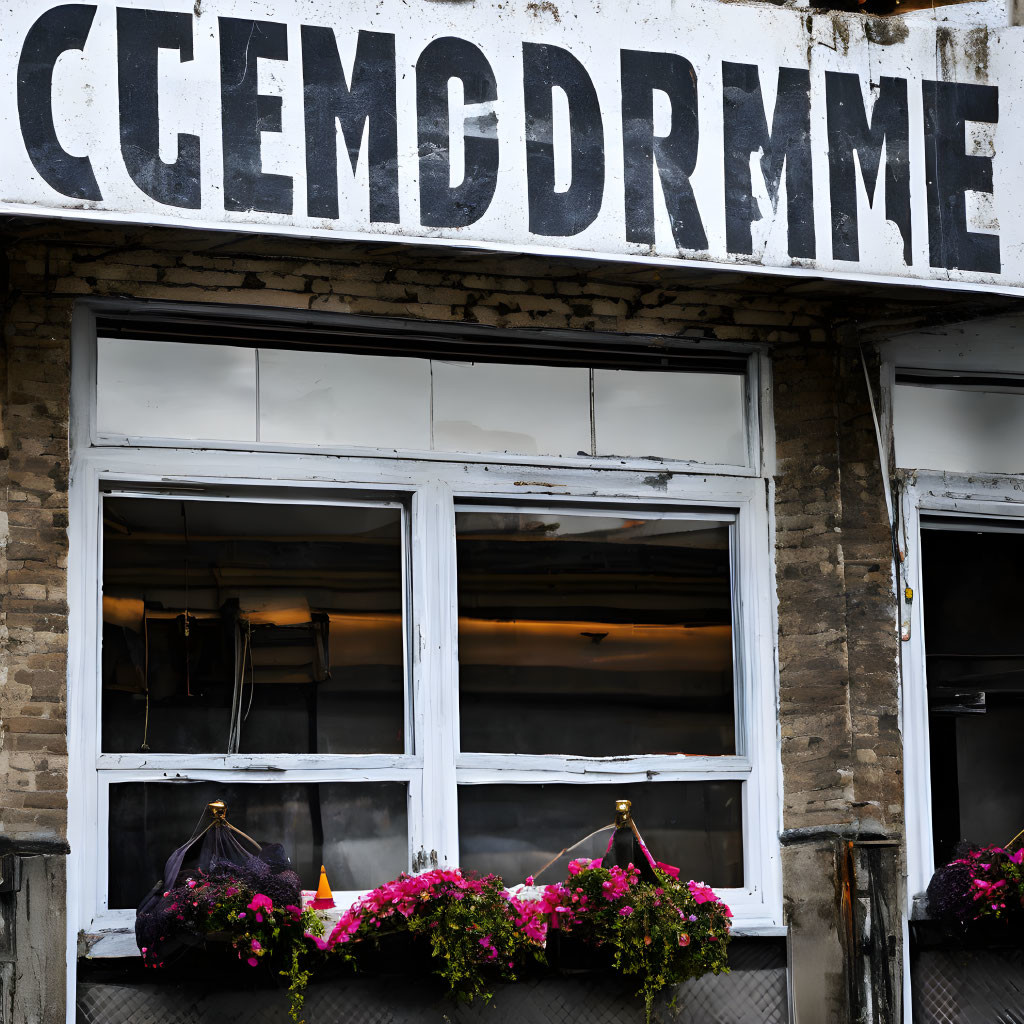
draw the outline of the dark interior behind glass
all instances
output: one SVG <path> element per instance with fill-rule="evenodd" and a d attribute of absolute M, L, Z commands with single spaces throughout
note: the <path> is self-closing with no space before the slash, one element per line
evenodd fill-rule
<path fill-rule="evenodd" d="M 110 908 L 133 908 L 162 876 L 166 858 L 189 839 L 208 802 L 220 799 L 227 803 L 229 821 L 259 843 L 282 843 L 305 889 L 316 889 L 321 863 L 327 865 L 329 880 L 336 891 L 370 889 L 408 869 L 407 787 L 405 782 L 313 783 L 231 783 L 203 782 L 135 782 L 112 784 L 110 790 L 108 886 Z"/>
<path fill-rule="evenodd" d="M 461 750 L 474 752 L 557 753 L 593 756 L 657 753 L 731 754 L 735 749 L 729 524 L 723 522 L 565 513 L 462 511 L 457 514 Z"/>
<path fill-rule="evenodd" d="M 509 886 L 537 873 L 548 860 L 598 828 L 613 822 L 615 800 L 630 799 L 635 822 L 654 858 L 681 868 L 686 876 L 720 887 L 743 887 L 741 782 L 735 781 L 610 784 L 490 785 L 459 786 L 460 861 L 463 868 L 499 873 Z M 558 860 L 536 880 L 541 885 L 564 879 L 569 858 L 604 856 L 611 833 L 607 830 Z"/>
<path fill-rule="evenodd" d="M 339 753 L 404 752 L 402 522 L 400 509 L 108 496 L 103 505 L 102 749 L 111 752 L 157 751 L 191 753 Z"/>
<path fill-rule="evenodd" d="M 1020 581 L 1024 578 L 1024 532 L 977 529 L 940 529 L 936 521 L 922 531 L 922 569 L 929 718 L 933 832 L 936 863 L 947 862 L 959 841 L 1004 845 L 1024 827 L 1024 790 L 1017 783 L 1022 735 L 1024 731 L 1024 632 L 1021 627 Z"/>

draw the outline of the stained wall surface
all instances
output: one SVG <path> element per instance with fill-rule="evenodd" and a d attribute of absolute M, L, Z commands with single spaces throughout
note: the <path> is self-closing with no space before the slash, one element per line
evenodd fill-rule
<path fill-rule="evenodd" d="M 902 325 L 963 318 L 1006 302 L 911 289 L 862 292 L 854 285 L 784 281 L 763 275 L 625 267 L 587 261 L 280 240 L 158 229 L 134 231 L 13 222 L 7 227 L 0 393 L 0 851 L 23 849 L 37 859 L 19 900 L 15 992 L 0 1018 L 21 1023 L 64 1020 L 64 949 L 51 941 L 64 922 L 62 845 L 66 837 L 68 750 L 67 640 L 68 446 L 71 314 L 78 298 L 111 297 L 313 310 L 531 329 L 557 329 L 757 343 L 772 355 L 776 447 L 767 437 L 765 499 L 774 511 L 783 818 L 786 910 L 795 934 L 832 935 L 834 948 L 807 1004 L 806 1021 L 843 1019 L 843 957 L 831 846 L 835 833 L 902 836 L 902 770 L 889 542 L 874 433 L 857 343 L 857 322 L 865 317 Z M 27 952 L 45 940 L 53 955 Z"/>

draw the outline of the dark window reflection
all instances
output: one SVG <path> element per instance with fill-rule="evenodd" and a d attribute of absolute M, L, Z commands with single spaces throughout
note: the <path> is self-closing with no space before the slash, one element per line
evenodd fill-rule
<path fill-rule="evenodd" d="M 461 750 L 478 752 L 563 753 L 593 756 L 650 753 L 734 754 L 735 750 L 729 526 L 723 522 L 625 518 L 559 513 L 498 513 L 465 511 L 457 513 Z"/>
<path fill-rule="evenodd" d="M 1020 638 L 1020 582 L 1024 572 L 1024 532 L 1017 530 L 994 531 L 926 528 L 921 532 L 924 615 L 928 691 L 933 838 L 936 863 L 948 862 L 961 840 L 983 845 L 1008 843 L 1024 825 L 1024 788 L 1006 782 L 1018 776 L 1024 715 L 1024 646 Z"/>
<path fill-rule="evenodd" d="M 395 508 L 306 506 L 265 503 L 111 497 L 104 501 L 103 590 L 103 750 L 117 752 L 144 750 L 193 753 L 356 753 L 404 751 L 404 692 L 402 621 L 401 512 Z"/>
<path fill-rule="evenodd" d="M 715 782 L 666 782 L 625 784 L 480 785 L 459 787 L 460 862 L 463 868 L 499 873 L 510 886 L 539 871 L 550 858 L 596 829 L 613 821 L 615 800 L 631 799 L 634 819 L 654 859 L 680 867 L 683 876 L 721 887 L 743 887 L 741 783 L 736 781 Z M 538 885 L 564 879 L 569 858 L 604 856 L 611 833 L 606 831 L 559 860 L 538 878 Z"/>
<path fill-rule="evenodd" d="M 186 783 L 136 782 L 110 785 L 109 807 L 109 908 L 134 908 L 161 877 L 168 856 L 189 839 L 208 802 L 219 799 L 226 801 L 230 822 L 261 844 L 281 842 L 305 888 L 316 889 L 321 862 L 325 865 L 334 891 L 370 889 L 408 869 L 407 788 L 405 782 L 228 784 L 203 781 Z"/>

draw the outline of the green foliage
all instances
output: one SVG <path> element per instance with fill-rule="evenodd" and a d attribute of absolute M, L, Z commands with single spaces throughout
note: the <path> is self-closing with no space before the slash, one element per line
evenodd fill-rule
<path fill-rule="evenodd" d="M 516 971 L 526 960 L 539 958 L 542 950 L 519 929 L 517 912 L 500 878 L 492 875 L 481 879 L 464 876 L 459 870 L 438 870 L 415 876 L 404 875 L 367 895 L 345 914 L 331 934 L 332 947 L 346 951 L 359 969 L 365 962 L 365 945 L 379 946 L 393 936 L 407 934 L 422 951 L 429 951 L 430 969 L 447 983 L 451 996 L 466 1003 L 478 997 L 490 1000 L 494 983 L 516 981 Z"/>
<path fill-rule="evenodd" d="M 674 874 L 660 869 L 656 871 L 657 885 L 643 880 L 635 867 L 603 869 L 598 862 L 575 861 L 570 864 L 570 877 L 560 885 L 546 887 L 540 899 L 540 911 L 563 931 L 595 949 L 605 948 L 611 951 L 613 970 L 637 985 L 636 994 L 643 1000 L 649 1020 L 654 1000 L 661 991 L 702 975 L 727 971 L 727 947 L 730 940 L 730 912 L 709 887 L 693 882 L 681 882 Z"/>
<path fill-rule="evenodd" d="M 366 895 L 342 915 L 325 942 L 323 921 L 315 910 L 289 905 L 280 908 L 236 879 L 190 881 L 179 911 L 197 933 L 219 937 L 242 965 L 256 967 L 264 963 L 288 980 L 290 1019 L 299 1024 L 308 983 L 325 956 L 358 970 L 372 970 L 374 958 L 387 957 L 389 970 L 397 964 L 394 942 L 408 941 L 413 955 L 401 961 L 408 970 L 419 965 L 444 979 L 453 998 L 463 1001 L 490 1000 L 496 983 L 516 981 L 527 964 L 547 962 L 545 945 L 554 930 L 609 960 L 611 969 L 633 985 L 649 1016 L 658 993 L 704 974 L 726 972 L 731 913 L 709 887 L 679 880 L 675 869 L 660 864 L 654 883 L 642 880 L 636 867 L 603 869 L 599 862 L 573 861 L 566 881 L 512 897 L 498 876 L 469 877 L 456 870 L 438 870 L 415 876 L 403 875 Z"/>

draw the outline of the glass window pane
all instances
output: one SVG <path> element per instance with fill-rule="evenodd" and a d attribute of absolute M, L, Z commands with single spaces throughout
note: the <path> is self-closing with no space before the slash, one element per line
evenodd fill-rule
<path fill-rule="evenodd" d="M 960 529 L 924 528 L 921 532 L 922 591 L 927 673 L 933 837 L 936 863 L 948 862 L 961 840 L 981 845 L 1007 843 L 1024 825 L 1024 787 L 1005 782 L 1018 777 L 1021 735 L 1024 728 L 1024 657 L 1021 652 L 1019 594 L 1024 567 L 1024 532 L 1010 520 L 997 531 L 964 524 Z"/>
<path fill-rule="evenodd" d="M 111 497 L 104 500 L 103 689 L 103 750 L 112 751 L 339 753 L 404 752 L 404 711 L 402 537 L 400 508 L 309 506 L 270 503 Z"/>
<path fill-rule="evenodd" d="M 438 451 L 499 452 L 572 456 L 591 453 L 590 424 L 589 372 L 586 368 L 432 361 L 433 387 L 433 447 Z"/>
<path fill-rule="evenodd" d="M 162 875 L 166 860 L 173 851 L 189 839 L 208 802 L 219 799 L 227 803 L 229 821 L 261 844 L 281 842 L 305 888 L 316 888 L 321 862 L 325 865 L 334 891 L 370 889 L 396 876 L 408 867 L 407 783 L 399 782 L 245 784 L 204 781 L 183 783 L 137 782 L 111 784 L 109 803 L 109 908 L 134 908 Z"/>
<path fill-rule="evenodd" d="M 902 468 L 932 469 L 950 472 L 983 472 L 1018 473 L 1024 471 L 1024 452 L 1020 440 L 1024 435 L 1024 394 L 896 384 L 893 397 L 894 437 L 897 465 Z"/>
<path fill-rule="evenodd" d="M 372 356 L 342 353 L 260 349 L 259 355 L 260 377 L 260 441 L 298 444 L 362 446 L 430 450 L 430 361 L 425 359 Z"/>
<path fill-rule="evenodd" d="M 97 430 L 101 432 L 139 437 L 252 441 L 257 439 L 256 362 L 254 349 L 227 346 L 101 338 L 97 339 Z"/>
<path fill-rule="evenodd" d="M 492 785 L 459 786 L 460 864 L 465 869 L 499 873 L 510 886 L 534 874 L 557 853 L 614 819 L 614 802 L 619 799 L 631 799 L 633 817 L 644 840 L 655 859 L 680 867 L 682 877 L 701 880 L 713 886 L 732 888 L 743 886 L 741 783 L 737 781 L 610 784 Z M 606 831 L 557 861 L 537 881 L 544 885 L 564 878 L 570 857 L 601 857 L 605 853 L 611 833 Z"/>
<path fill-rule="evenodd" d="M 598 455 L 647 456 L 728 465 L 745 465 L 748 461 L 745 440 L 745 377 L 738 374 L 692 373 L 594 369 L 594 419 Z"/>
<path fill-rule="evenodd" d="M 461 750 L 478 752 L 559 753 L 593 756 L 650 753 L 735 753 L 729 524 L 712 521 L 631 518 L 565 513 L 459 511 L 457 517 Z"/>

